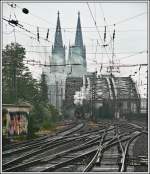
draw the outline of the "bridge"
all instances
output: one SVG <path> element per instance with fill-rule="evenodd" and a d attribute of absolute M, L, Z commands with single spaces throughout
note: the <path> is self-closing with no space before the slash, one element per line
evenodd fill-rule
<path fill-rule="evenodd" d="M 137 88 L 135 83 L 131 77 L 130 76 L 126 77 L 117 77 L 111 74 L 109 75 L 101 75 L 97 76 L 96 72 L 89 75 L 85 75 L 83 79 L 82 78 L 83 85 L 81 82 L 80 85 L 80 91 L 79 88 L 79 84 L 77 90 L 76 85 L 77 83 L 66 83 L 66 89 L 71 88 L 73 92 L 72 93 L 74 96 L 76 91 L 79 91 L 77 98 L 78 101 L 84 100 L 83 101 L 76 104 L 77 106 L 82 105 L 85 113 L 90 112 L 90 111 L 86 109 L 90 109 L 93 116 L 98 115 L 103 117 L 105 114 L 105 117 L 109 116 L 115 118 L 125 117 L 130 114 L 136 114 L 140 112 L 140 95 Z M 69 84 L 69 88 L 67 85 L 68 84 Z M 72 99 L 73 101 L 73 97 L 72 95 Z M 67 103 L 71 103 L 70 101 Z M 87 105 L 88 107 L 85 106 Z"/>

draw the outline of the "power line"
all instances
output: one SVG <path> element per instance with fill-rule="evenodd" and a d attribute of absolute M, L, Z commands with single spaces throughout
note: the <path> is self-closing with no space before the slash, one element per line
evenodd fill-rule
<path fill-rule="evenodd" d="M 45 19 L 42 17 L 36 15 L 30 12 L 29 13 L 30 15 L 34 17 L 47 23 L 50 24 L 55 25 L 53 24 L 49 21 Z M 15 4 L 16 7 L 23 10 L 23 8 L 17 4 Z"/>
<path fill-rule="evenodd" d="M 134 52 L 136 53 L 128 56 L 122 57 L 118 58 L 122 60 L 124 59 L 135 56 L 136 55 L 141 54 L 146 52 L 148 51 L 144 50 L 139 52 Z M 113 53 L 107 53 L 109 52 L 105 53 L 85 53 L 88 54 L 108 54 L 106 55 L 111 54 Z M 25 52 L 29 52 L 42 53 L 51 53 L 49 52 L 45 52 L 31 51 L 27 51 Z M 31 38 L 36 40 L 37 39 L 29 36 L 30 35 L 24 34 Z M 37 46 L 40 47 L 50 47 L 48 46 Z M 126 54 L 124 53 L 114 53 L 117 54 Z M 19 33 L 19 30 L 15 30 L 18 31 Z M 11 31 L 14 32 L 14 30 Z M 35 45 L 34 47 L 36 47 Z M 129 51 L 128 53 L 130 53 Z M 35 35 L 35 34 L 34 33 L 34 35 Z"/>
<path fill-rule="evenodd" d="M 35 36 L 37 36 L 37 34 L 33 33 L 29 30 L 25 28 L 16 21 L 16 23 L 12 22 L 12 19 L 11 21 L 4 18 L 2 18 L 3 20 L 8 22 L 9 25 L 13 27 L 17 27 Z M 39 38 L 45 41 L 53 43 L 54 42 L 50 41 L 47 39 L 40 36 Z"/>
<path fill-rule="evenodd" d="M 127 56 L 118 58 L 122 60 L 128 58 L 135 56 L 139 54 L 147 53 L 147 50 L 143 50 L 143 51 L 138 52 L 134 54 Z"/>
<path fill-rule="evenodd" d="M 109 33 L 110 37 L 110 41 L 111 44 L 112 39 L 112 38 L 109 27 L 108 26 L 109 26 L 107 22 L 106 18 L 104 14 L 104 11 L 102 7 L 101 3 L 99 3 L 99 6 L 102 12 L 105 24 L 106 24 L 105 28 L 105 30 L 107 26 Z M 112 50 L 112 46 L 110 43 L 111 46 L 111 48 Z"/>
<path fill-rule="evenodd" d="M 127 30 L 116 30 L 116 32 L 146 32 L 146 30 L 144 29 L 131 29 Z M 65 33 L 66 32 L 70 33 L 74 33 L 77 31 L 75 30 L 63 30 L 61 31 Z M 85 32 L 90 32 L 93 33 L 91 32 L 95 33 L 98 31 L 95 30 L 82 30 L 83 34 Z M 47 29 L 46 31 L 46 29 L 43 31 L 40 30 L 41 33 L 47 33 L 45 32 L 49 29 L 50 29 L 52 33 L 52 29 L 48 28 Z M 36 30 L 29 30 L 32 32 L 36 32 Z M 101 32 L 105 32 L 103 30 L 99 30 Z M 53 31 L 54 33 L 56 29 L 54 29 Z M 41 27 L 38 28 L 41 29 Z"/>
<path fill-rule="evenodd" d="M 89 5 L 87 1 L 87 5 L 90 12 L 92 18 L 97 31 L 98 35 L 100 38 L 100 39 L 102 42 L 103 44 L 103 41 L 101 37 L 100 33 L 95 20 L 93 14 Z M 110 60 L 108 53 L 107 55 L 109 60 Z M 107 53 L 106 47 L 104 47 L 106 52 Z"/>
<path fill-rule="evenodd" d="M 44 64 L 40 62 L 42 61 L 29 60 L 25 59 L 22 61 L 27 62 L 25 63 L 33 66 L 37 65 L 40 66 L 50 67 L 55 66 L 61 66 L 74 65 L 78 66 L 82 64 L 77 64 L 79 63 L 75 64 L 67 64 L 69 63 L 63 64 Z M 146 63 L 143 63 L 139 64 L 115 64 L 116 67 L 133 67 L 140 66 L 138 67 L 144 66 L 148 66 L 148 64 Z M 109 67 L 107 65 L 110 65 L 107 63 L 102 63 L 106 65 L 104 67 Z"/>
<path fill-rule="evenodd" d="M 111 27 L 109 26 L 113 27 L 115 23 L 115 25 L 117 25 L 125 22 L 133 19 L 141 16 L 147 13 L 145 12 L 141 12 L 143 13 L 140 13 L 134 16 L 128 17 L 130 18 L 126 18 L 117 22 L 116 22 L 113 24 L 108 25 L 107 23 L 107 28 L 108 26 Z M 77 27 L 62 27 L 61 29 L 63 30 L 64 29 L 74 29 Z M 38 27 L 36 25 L 30 24 L 23 21 L 20 21 L 23 23 L 28 25 Z M 49 22 L 43 18 L 41 17 L 39 17 L 35 16 L 38 18 L 41 18 L 41 20 L 47 21 L 45 22 L 49 24 L 51 22 Z M 86 27 L 82 26 L 82 28 L 94 28 L 96 27 L 87 26 Z M 100 27 L 103 28 L 106 26 L 104 24 L 103 26 L 101 25 L 99 26 L 97 26 L 98 29 Z M 53 30 L 54 29 L 55 31 L 56 27 L 50 27 L 48 28 Z M 45 27 L 41 27 L 39 28 L 48 29 Z M 103 15 L 104 17 L 104 12 Z"/>
<path fill-rule="evenodd" d="M 74 65 L 78 66 L 82 64 L 77 63 L 71 64 L 44 64 L 40 62 L 42 61 L 28 60 L 23 60 L 27 63 L 25 64 L 33 65 L 34 66 L 35 65 L 47 67 L 60 66 Z"/>
<path fill-rule="evenodd" d="M 127 18 L 126 18 L 115 23 L 117 25 L 121 23 L 124 23 L 125 22 L 133 19 L 141 16 L 147 13 L 145 12 L 138 14 L 134 16 Z"/>
<path fill-rule="evenodd" d="M 128 54 L 132 53 L 139 54 L 145 53 L 148 51 L 144 50 L 143 51 L 131 52 L 115 52 L 114 54 Z M 42 52 L 38 51 L 32 51 L 26 50 L 26 52 L 40 53 L 51 53 L 51 51 L 45 52 L 47 51 L 40 51 Z M 86 54 L 95 54 L 93 55 L 98 54 L 106 54 L 107 53 L 104 52 L 97 52 L 97 49 L 96 52 L 86 52 Z M 107 52 L 108 55 L 109 54 L 113 54 L 111 53 Z M 50 47 L 48 46 L 43 46 L 44 47 Z M 131 56 L 130 54 L 129 56 Z M 123 56 L 123 58 L 124 58 L 124 57 Z M 42 47 L 42 46 L 41 46 L 41 47 Z"/>

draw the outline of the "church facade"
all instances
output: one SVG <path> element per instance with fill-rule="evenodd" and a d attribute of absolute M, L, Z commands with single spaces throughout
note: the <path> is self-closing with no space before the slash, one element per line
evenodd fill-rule
<path fill-rule="evenodd" d="M 58 12 L 56 29 L 55 34 L 54 44 L 52 46 L 52 53 L 50 59 L 50 68 L 45 68 L 44 67 L 43 72 L 46 76 L 48 88 L 48 93 L 49 103 L 56 107 L 56 109 L 60 112 L 62 112 L 65 108 L 64 109 L 64 104 L 69 102 L 73 103 L 73 101 L 67 100 L 69 94 L 71 93 L 67 90 L 72 90 L 71 94 L 74 95 L 76 90 L 76 86 L 74 84 L 70 83 L 69 84 L 70 87 L 66 86 L 67 83 L 68 85 L 68 81 L 73 81 L 70 79 L 78 79 L 79 81 L 83 81 L 82 80 L 83 75 L 86 74 L 87 69 L 86 66 L 86 50 L 83 42 L 81 24 L 80 17 L 80 13 L 78 13 L 78 18 L 74 45 L 70 46 L 69 44 L 68 59 L 66 59 L 66 48 L 63 44 L 62 34 L 61 29 L 60 21 L 59 12 Z M 82 82 L 80 86 L 78 84 L 78 91 L 80 87 L 81 85 L 82 87 Z M 73 96 L 72 95 L 71 100 L 73 100 Z"/>

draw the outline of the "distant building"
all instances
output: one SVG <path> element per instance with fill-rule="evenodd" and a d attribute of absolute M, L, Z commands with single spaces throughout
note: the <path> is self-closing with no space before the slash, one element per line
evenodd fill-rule
<path fill-rule="evenodd" d="M 66 77 L 66 82 L 65 87 L 66 85 L 65 92 L 66 90 L 65 95 L 64 110 L 68 113 L 66 114 L 73 115 L 74 115 L 74 96 L 77 90 L 78 91 L 79 91 L 83 84 L 83 76 L 87 74 L 87 70 L 86 53 L 86 49 L 84 43 L 83 45 L 83 40 L 82 33 L 80 17 L 80 13 L 78 13 L 78 18 L 76 31 L 75 42 L 73 46 L 70 46 L 69 44 L 68 64 L 69 64 L 67 68 L 68 72 L 67 79 Z"/>
<path fill-rule="evenodd" d="M 46 74 L 48 87 L 48 93 L 49 103 L 55 106 L 59 111 L 64 113 L 69 116 L 74 116 L 75 104 L 79 103 L 82 104 L 86 104 L 86 108 L 91 111 L 91 115 L 97 115 L 101 117 L 109 117 L 109 116 L 117 118 L 124 117 L 129 114 L 136 113 L 140 113 L 140 97 L 136 85 L 130 77 L 115 77 L 110 70 L 109 74 L 101 74 L 99 77 L 96 72 L 94 73 L 88 73 L 87 70 L 86 53 L 86 49 L 83 41 L 81 23 L 80 17 L 80 13 L 78 13 L 78 17 L 76 31 L 75 40 L 74 45 L 69 45 L 68 55 L 68 59 L 66 61 L 65 48 L 63 42 L 60 23 L 59 12 L 58 13 L 57 22 L 54 45 L 52 47 L 52 55 L 50 58 L 50 69 L 45 67 L 44 72 Z"/>
<path fill-rule="evenodd" d="M 74 102 L 74 98 L 75 92 L 80 90 L 80 89 L 83 84 L 83 79 L 80 77 L 67 77 L 66 81 L 65 96 L 64 107 L 64 111 L 65 115 L 69 116 L 71 116 L 69 117 L 74 116 L 74 109 L 75 107 Z"/>
<path fill-rule="evenodd" d="M 81 25 L 80 18 L 80 13 L 78 13 L 78 18 L 76 32 L 75 40 L 75 44 L 72 46 L 69 45 L 69 48 L 68 59 L 66 62 L 65 51 L 65 47 L 63 44 L 59 14 L 59 11 L 58 13 L 57 22 L 55 36 L 54 44 L 52 47 L 52 55 L 50 58 L 50 68 L 45 68 L 43 69 L 43 73 L 45 73 L 47 81 L 48 89 L 48 93 L 49 103 L 53 105 L 61 112 L 64 110 L 64 103 L 65 103 L 67 107 L 69 105 L 67 104 L 72 105 L 74 101 L 73 102 L 74 95 L 76 90 L 79 90 L 82 85 L 82 76 L 86 74 L 87 72 L 86 54 L 86 50 L 84 45 L 83 42 Z M 71 83 L 74 82 L 76 83 Z M 69 88 L 68 86 L 69 83 Z"/>
<path fill-rule="evenodd" d="M 74 77 L 81 77 L 87 73 L 87 69 L 86 54 L 86 49 L 84 44 L 83 43 L 82 33 L 80 17 L 80 13 L 78 13 L 78 18 L 76 32 L 75 40 L 75 44 L 72 46 L 69 45 L 68 63 L 69 64 L 71 64 L 67 66 L 69 67 L 68 70 L 70 67 L 70 71 L 69 76 Z"/>
<path fill-rule="evenodd" d="M 49 103 L 56 107 L 56 109 L 58 109 L 61 113 L 62 107 L 62 103 L 65 97 L 65 86 L 66 72 L 65 65 L 66 67 L 65 52 L 65 47 L 63 44 L 61 29 L 59 14 L 59 11 L 58 13 L 57 22 L 55 36 L 54 44 L 52 47 L 52 55 L 50 58 L 50 63 L 51 67 L 49 68 L 44 68 L 43 72 L 46 74 L 47 83 L 48 87 L 48 95 Z"/>

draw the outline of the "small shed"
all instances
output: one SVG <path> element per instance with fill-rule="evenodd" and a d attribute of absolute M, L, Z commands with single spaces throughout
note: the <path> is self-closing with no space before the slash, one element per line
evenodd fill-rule
<path fill-rule="evenodd" d="M 19 105 L 17 104 L 3 104 L 2 107 L 2 126 L 3 130 L 2 132 L 4 136 L 8 136 L 24 135 L 28 133 L 28 121 L 29 113 L 31 110 L 31 106 L 26 104 Z"/>

